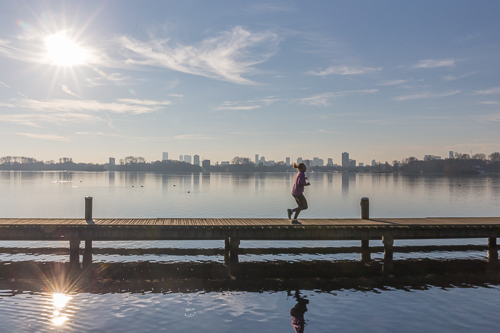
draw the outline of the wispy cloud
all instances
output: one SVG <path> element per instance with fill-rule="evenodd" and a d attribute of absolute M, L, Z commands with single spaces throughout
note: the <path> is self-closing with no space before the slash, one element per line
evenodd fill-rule
<path fill-rule="evenodd" d="M 61 87 L 63 91 L 64 92 L 72 96 L 80 98 L 80 96 L 72 92 L 66 85 L 60 84 Z"/>
<path fill-rule="evenodd" d="M 173 93 L 171 93 L 167 96 L 172 97 L 183 98 L 184 96 L 185 95 Z"/>
<path fill-rule="evenodd" d="M 475 117 L 477 121 L 482 122 L 500 122 L 500 113 L 491 113 L 493 114 L 481 115 Z"/>
<path fill-rule="evenodd" d="M 337 75 L 358 75 L 363 74 L 380 71 L 382 70 L 382 67 L 372 68 L 368 67 L 354 66 L 331 66 L 325 70 L 317 72 L 313 71 L 306 72 L 308 73 L 306 74 L 318 76 Z"/>
<path fill-rule="evenodd" d="M 240 84 L 249 84 L 254 83 L 242 76 L 253 72 L 253 66 L 267 60 L 276 53 L 279 40 L 278 36 L 273 32 L 252 33 L 240 27 L 235 27 L 233 30 L 221 33 L 215 37 L 210 37 L 195 45 L 183 45 L 171 42 L 167 39 L 154 39 L 147 42 L 143 42 L 128 36 L 123 36 L 118 40 L 124 48 L 129 51 L 129 58 L 126 63 L 136 65 L 142 65 L 166 68 L 180 72 L 208 77 Z"/>
<path fill-rule="evenodd" d="M 440 93 L 426 92 L 416 93 L 418 94 L 407 95 L 395 97 L 394 100 L 399 101 L 411 100 L 418 99 L 425 99 L 438 98 L 450 96 L 455 95 L 461 92 L 460 90 L 453 90 L 455 91 L 451 91 Z"/>
<path fill-rule="evenodd" d="M 453 59 L 444 59 L 438 60 L 428 59 L 426 60 L 421 60 L 416 64 L 411 67 L 414 68 L 428 68 L 447 67 L 454 66 L 455 64 L 455 60 Z"/>
<path fill-rule="evenodd" d="M 449 76 L 444 76 L 443 79 L 445 81 L 452 81 L 457 80 L 468 77 L 477 73 L 478 73 L 478 71 L 474 71 L 474 72 L 464 74 L 457 76 L 447 75 Z"/>
<path fill-rule="evenodd" d="M 48 123 L 56 125 L 63 125 L 69 123 L 93 122 L 98 121 L 103 121 L 99 116 L 79 113 L 66 112 L 62 114 L 58 113 L 47 113 L 25 114 L 16 114 L 0 115 L 0 122 L 4 122 L 12 124 L 16 124 L 40 128 L 41 126 L 38 124 L 43 123 Z"/>
<path fill-rule="evenodd" d="M 500 102 L 496 101 L 484 101 L 480 102 L 477 103 L 481 104 L 490 105 L 495 105 L 500 104 Z"/>
<path fill-rule="evenodd" d="M 270 97 L 266 98 L 258 98 L 242 102 L 226 101 L 220 106 L 215 109 L 217 110 L 251 110 L 260 108 L 263 106 L 267 106 L 272 104 L 280 100 L 279 98 Z"/>
<path fill-rule="evenodd" d="M 129 77 L 131 76 L 123 76 L 122 74 L 118 73 L 105 74 L 102 70 L 96 70 L 96 72 L 101 75 L 99 76 L 85 78 L 87 85 L 91 87 L 111 84 L 119 86 L 124 86 L 131 85 L 139 81 L 143 81 L 145 80 Z"/>
<path fill-rule="evenodd" d="M 178 140 L 195 140 L 212 139 L 216 139 L 215 137 L 211 137 L 203 134 L 184 134 L 172 136 L 150 136 L 152 137 L 144 136 L 134 136 L 118 134 L 101 132 L 76 132 L 75 134 L 84 136 L 101 137 L 111 137 L 124 138 L 132 140 L 141 141 L 155 141 Z"/>
<path fill-rule="evenodd" d="M 0 54 L 9 58 L 13 58 L 20 52 L 16 48 L 12 46 L 12 42 L 10 40 L 0 39 Z"/>
<path fill-rule="evenodd" d="M 298 99 L 301 104 L 305 104 L 317 106 L 326 106 L 330 105 L 330 99 L 334 99 L 348 95 L 355 94 L 371 94 L 376 93 L 379 89 L 371 89 L 369 90 L 357 90 L 347 91 L 331 92 L 323 93 L 304 98 Z"/>
<path fill-rule="evenodd" d="M 475 91 L 475 94 L 482 95 L 495 94 L 499 94 L 500 92 L 500 87 L 495 87 L 493 88 L 482 90 Z"/>
<path fill-rule="evenodd" d="M 378 84 L 381 86 L 390 86 L 402 84 L 408 82 L 408 80 L 392 80 L 388 81 L 383 81 Z"/>
<path fill-rule="evenodd" d="M 102 111 L 116 113 L 122 113 L 137 114 L 150 113 L 160 109 L 167 105 L 171 104 L 169 100 L 161 101 L 130 99 L 119 99 L 115 102 L 102 102 L 94 100 L 79 100 L 59 99 L 43 100 L 43 101 L 31 99 L 13 99 L 9 104 L 5 104 L 2 106 L 21 108 L 45 112 L 93 112 Z"/>
<path fill-rule="evenodd" d="M 10 88 L 8 85 L 0 81 L 0 86 L 4 86 L 5 87 Z"/>
<path fill-rule="evenodd" d="M 259 105 L 255 105 L 251 106 L 222 106 L 215 108 L 218 110 L 249 110 L 261 108 L 261 106 Z"/>
<path fill-rule="evenodd" d="M 150 100 L 144 100 L 127 98 L 124 98 L 116 100 L 127 104 L 138 105 L 154 107 L 170 105 L 171 101 L 166 100 L 162 101 Z"/>
<path fill-rule="evenodd" d="M 15 133 L 15 134 L 28 137 L 30 138 L 46 140 L 58 141 L 62 141 L 67 142 L 71 140 L 68 138 L 57 135 L 49 134 L 44 134 L 26 133 Z"/>
<path fill-rule="evenodd" d="M 478 33 L 474 34 L 468 34 L 465 36 L 461 38 L 458 38 L 457 41 L 461 43 L 471 40 L 478 39 L 478 38 L 482 38 L 482 35 Z"/>

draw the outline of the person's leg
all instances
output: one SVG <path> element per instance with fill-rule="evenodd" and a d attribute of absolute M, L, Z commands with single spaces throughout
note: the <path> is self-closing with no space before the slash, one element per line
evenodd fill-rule
<path fill-rule="evenodd" d="M 298 205 L 298 207 L 293 210 L 295 212 L 294 219 L 295 220 L 297 220 L 298 217 L 300 212 L 303 210 L 307 209 L 308 207 L 307 201 L 304 195 L 302 194 L 299 195 L 294 197 Z"/>

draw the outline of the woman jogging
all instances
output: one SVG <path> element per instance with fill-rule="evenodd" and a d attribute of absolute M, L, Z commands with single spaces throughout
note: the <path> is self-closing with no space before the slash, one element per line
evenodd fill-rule
<path fill-rule="evenodd" d="M 308 208 L 307 201 L 303 194 L 304 190 L 304 186 L 308 186 L 311 184 L 308 182 L 306 182 L 307 177 L 305 177 L 305 172 L 307 168 L 304 163 L 294 163 L 293 167 L 297 169 L 298 171 L 295 177 L 294 184 L 291 194 L 295 199 L 297 203 L 298 207 L 294 209 L 287 209 L 288 218 L 291 219 L 294 212 L 295 212 L 294 218 L 291 223 L 294 224 L 301 224 L 297 219 L 300 212 Z"/>

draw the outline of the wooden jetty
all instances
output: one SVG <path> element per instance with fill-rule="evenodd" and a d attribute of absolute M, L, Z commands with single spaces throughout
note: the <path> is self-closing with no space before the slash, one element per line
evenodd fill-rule
<path fill-rule="evenodd" d="M 369 218 L 369 198 L 361 198 L 361 219 L 301 219 L 302 225 L 292 225 L 288 219 L 266 218 L 142 218 L 131 219 L 92 218 L 92 197 L 85 197 L 85 218 L 0 218 L 0 240 L 65 240 L 70 242 L 70 262 L 79 264 L 80 241 L 86 242 L 83 260 L 84 265 L 92 262 L 92 241 L 135 240 L 225 240 L 225 259 L 229 262 L 238 262 L 238 250 L 241 240 L 361 240 L 361 257 L 363 261 L 370 261 L 369 240 L 381 240 L 384 246 L 384 266 L 386 271 L 392 271 L 394 239 L 440 239 L 463 238 L 487 238 L 490 250 L 488 254 L 491 261 L 499 260 L 496 248 L 496 240 L 500 235 L 500 217 L 392 218 Z"/>

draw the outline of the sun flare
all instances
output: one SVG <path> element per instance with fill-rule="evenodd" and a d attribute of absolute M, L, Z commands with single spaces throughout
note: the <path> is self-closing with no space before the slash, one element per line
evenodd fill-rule
<path fill-rule="evenodd" d="M 73 66 L 85 64 L 88 57 L 88 51 L 83 48 L 69 38 L 67 36 L 65 32 L 61 32 L 48 36 L 45 40 L 46 52 L 46 58 L 55 65 L 60 66 Z"/>

